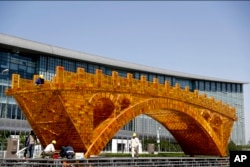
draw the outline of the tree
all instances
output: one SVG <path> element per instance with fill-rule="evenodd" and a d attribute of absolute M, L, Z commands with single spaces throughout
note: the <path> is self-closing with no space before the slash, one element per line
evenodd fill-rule
<path fill-rule="evenodd" d="M 9 131 L 1 130 L 0 133 L 0 150 L 6 150 L 7 148 L 7 140 L 10 135 L 10 132 Z"/>
<path fill-rule="evenodd" d="M 230 151 L 237 151 L 241 150 L 240 147 L 239 147 L 231 140 L 228 145 L 227 148 L 227 153 L 229 156 Z"/>

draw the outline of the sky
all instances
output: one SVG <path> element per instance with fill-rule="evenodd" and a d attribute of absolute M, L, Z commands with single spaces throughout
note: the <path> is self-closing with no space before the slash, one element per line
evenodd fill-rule
<path fill-rule="evenodd" d="M 250 82 L 250 1 L 169 1 L 164 1 L 51 1 L 0 1 L 0 32 L 5 34 L 64 48 L 118 60 L 175 71 L 205 76 L 245 82 Z M 246 142 L 250 140 L 250 84 L 244 84 L 244 98 Z"/>

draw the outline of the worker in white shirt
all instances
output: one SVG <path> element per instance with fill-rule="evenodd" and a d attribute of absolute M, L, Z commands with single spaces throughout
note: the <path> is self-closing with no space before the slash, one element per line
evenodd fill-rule
<path fill-rule="evenodd" d="M 139 140 L 136 136 L 136 133 L 133 133 L 130 143 L 131 152 L 132 156 L 133 159 L 135 155 L 138 159 L 139 153 L 138 155 L 139 149 Z"/>
<path fill-rule="evenodd" d="M 43 158 L 46 156 L 50 156 L 48 157 L 52 158 L 55 152 L 54 144 L 55 145 L 56 144 L 56 140 L 54 140 L 49 144 L 48 144 L 44 150 L 41 155 L 42 155 L 42 159 Z"/>

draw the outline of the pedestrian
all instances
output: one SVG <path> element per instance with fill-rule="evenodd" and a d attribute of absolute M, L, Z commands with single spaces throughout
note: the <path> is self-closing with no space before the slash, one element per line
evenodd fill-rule
<path fill-rule="evenodd" d="M 132 137 L 130 141 L 130 145 L 132 157 L 133 159 L 135 155 L 138 159 L 139 155 L 139 152 L 138 154 L 139 150 L 139 140 L 136 135 L 136 133 L 133 133 Z"/>
<path fill-rule="evenodd" d="M 32 129 L 29 135 L 28 135 L 25 142 L 25 146 L 27 147 L 24 154 L 25 154 L 24 156 L 25 158 L 27 154 L 28 155 L 27 158 L 33 158 L 34 148 L 35 148 L 35 144 L 37 144 L 37 139 L 36 135 L 35 135 L 33 130 Z"/>
<path fill-rule="evenodd" d="M 43 75 L 39 75 L 39 78 L 36 79 L 35 84 L 36 85 L 44 84 L 44 80 Z"/>
<path fill-rule="evenodd" d="M 29 143 L 29 135 L 25 137 L 24 147 L 25 145 L 25 147 L 23 159 L 26 159 L 27 153 L 27 147 Z"/>
<path fill-rule="evenodd" d="M 56 140 L 52 140 L 52 142 L 46 146 L 44 150 L 41 154 L 42 158 L 46 157 L 44 156 L 49 156 L 51 159 L 55 153 L 55 150 L 54 145 L 56 144 Z"/>
<path fill-rule="evenodd" d="M 72 146 L 68 146 L 64 147 L 64 146 L 61 148 L 60 155 L 62 158 L 67 157 L 65 158 L 70 159 L 74 158 L 75 154 L 74 150 Z"/>

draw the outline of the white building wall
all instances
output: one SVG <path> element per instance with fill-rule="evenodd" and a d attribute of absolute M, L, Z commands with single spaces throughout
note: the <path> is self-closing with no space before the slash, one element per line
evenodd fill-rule
<path fill-rule="evenodd" d="M 124 148 L 123 152 L 128 153 L 130 152 L 130 150 L 129 146 L 130 140 L 122 139 L 112 139 L 112 151 L 110 152 L 115 153 L 122 152 L 122 150 L 118 150 L 118 144 L 124 144 Z M 139 153 L 142 153 L 142 146 L 140 141 L 139 148 Z"/>

